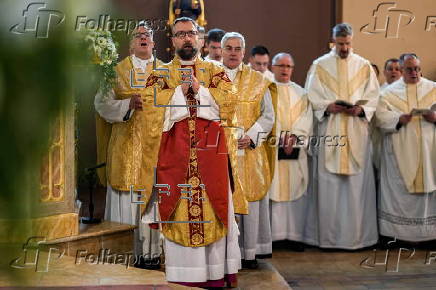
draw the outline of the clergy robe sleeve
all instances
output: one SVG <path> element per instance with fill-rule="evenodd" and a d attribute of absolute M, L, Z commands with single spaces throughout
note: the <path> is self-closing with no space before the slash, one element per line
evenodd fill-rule
<path fill-rule="evenodd" d="M 334 100 L 330 100 L 323 98 L 326 94 L 325 89 L 318 77 L 316 70 L 318 64 L 313 64 L 309 71 L 306 83 L 306 89 L 308 94 L 308 98 L 312 105 L 314 114 L 318 121 L 322 122 L 326 117 L 325 113 L 327 108 L 330 103 L 334 102 Z"/>
<path fill-rule="evenodd" d="M 250 138 L 255 145 L 258 146 L 265 140 L 267 136 L 271 131 L 274 125 L 275 119 L 275 115 L 273 107 L 271 95 L 269 89 L 267 89 L 261 103 L 261 115 L 253 125 L 246 133 Z"/>
<path fill-rule="evenodd" d="M 308 143 L 309 140 L 308 140 L 312 133 L 313 125 L 313 113 L 311 105 L 309 102 L 306 102 L 307 106 L 306 106 L 305 110 L 297 120 L 293 126 L 292 131 L 292 133 L 296 135 L 298 137 L 303 137 L 303 140 Z M 306 95 L 303 98 L 307 99 Z M 306 146 L 309 144 L 305 144 Z"/>
<path fill-rule="evenodd" d="M 401 113 L 391 110 L 387 101 L 382 97 L 376 111 L 376 125 L 385 133 L 393 133 L 398 131 L 397 128 L 397 124 L 398 124 Z"/>
<path fill-rule="evenodd" d="M 378 80 L 376 75 L 373 69 L 372 68 L 368 71 L 370 71 L 370 75 L 367 83 L 364 90 L 362 99 L 367 100 L 369 101 L 364 105 L 362 107 L 365 113 L 365 118 L 370 122 L 376 110 L 378 104 L 380 93 L 380 89 Z M 368 65 L 370 66 L 369 62 Z"/>
<path fill-rule="evenodd" d="M 95 97 L 94 104 L 96 110 L 100 116 L 108 122 L 111 123 L 123 122 L 129 120 L 135 110 L 129 110 L 130 99 L 115 100 L 115 94 L 112 88 L 105 97 L 102 93 L 100 89 Z"/>

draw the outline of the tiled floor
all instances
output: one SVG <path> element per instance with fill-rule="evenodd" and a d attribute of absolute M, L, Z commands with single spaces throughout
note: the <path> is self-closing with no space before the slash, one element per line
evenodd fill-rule
<path fill-rule="evenodd" d="M 279 274 L 276 268 L 272 265 L 270 259 L 266 260 L 259 260 L 259 268 L 255 270 L 241 270 L 238 274 L 238 289 L 245 290 L 257 289 L 261 290 L 266 289 L 275 289 L 279 290 L 286 289 L 290 289 L 284 278 Z"/>
<path fill-rule="evenodd" d="M 413 254 L 413 246 L 399 253 L 399 249 L 392 250 L 387 254 L 387 267 L 384 262 L 386 257 L 386 250 L 377 250 L 376 257 L 373 249 L 352 252 L 346 251 L 325 251 L 315 248 L 306 248 L 305 252 L 293 252 L 285 247 L 275 248 L 273 252 L 273 258 L 269 260 L 293 289 L 436 289 L 436 244 L 433 249 L 416 249 Z M 375 256 L 377 265 L 373 264 Z"/>
<path fill-rule="evenodd" d="M 352 251 L 325 251 L 315 248 L 308 248 L 303 252 L 293 252 L 285 246 L 274 248 L 273 259 L 259 260 L 259 270 L 241 270 L 238 275 L 239 289 L 308 289 L 436 289 L 436 245 L 427 249 L 415 249 L 415 253 L 412 246 L 400 253 L 398 249 L 390 251 L 385 264 L 386 251 L 377 250 L 375 257 L 373 250 Z M 147 271 L 119 265 L 94 265 L 90 263 L 75 264 L 75 257 L 69 257 L 65 256 L 60 259 L 53 258 L 48 273 L 37 273 L 34 268 L 24 269 L 11 269 L 9 265 L 13 258 L 24 255 L 22 250 L 18 248 L 13 251 L 2 251 L 2 262 L 0 268 L 0 287 L 13 285 L 46 287 L 51 286 L 104 285 L 156 285 L 160 289 L 183 289 L 184 287 L 166 283 L 164 272 L 160 271 Z M 14 274 L 13 278 L 2 275 L 1 271 L 7 269 Z"/>

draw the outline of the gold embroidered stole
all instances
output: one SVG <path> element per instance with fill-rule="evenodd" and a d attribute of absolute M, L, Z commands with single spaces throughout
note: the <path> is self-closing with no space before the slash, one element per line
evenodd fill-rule
<path fill-rule="evenodd" d="M 231 153 L 235 156 L 231 156 L 233 161 L 238 161 L 232 163 L 232 169 L 237 175 L 245 198 L 249 201 L 257 201 L 263 199 L 269 189 L 272 179 L 272 171 L 270 167 L 273 162 L 272 156 L 267 155 L 275 152 L 267 149 L 267 142 L 264 142 L 254 149 L 244 149 L 244 156 L 238 156 L 235 151 Z M 237 89 L 238 103 L 236 111 L 237 127 L 241 128 L 246 132 L 257 120 L 261 114 L 261 102 L 268 88 L 270 90 L 273 100 L 273 104 L 276 104 L 276 86 L 269 81 L 260 74 L 243 64 L 243 69 L 237 73 L 234 83 Z M 235 189 L 234 195 L 238 196 L 242 194 Z M 259 138 L 266 138 L 265 134 Z"/>

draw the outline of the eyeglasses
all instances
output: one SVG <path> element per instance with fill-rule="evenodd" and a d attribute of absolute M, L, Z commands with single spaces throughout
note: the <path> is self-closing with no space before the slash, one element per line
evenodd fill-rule
<path fill-rule="evenodd" d="M 283 65 L 273 65 L 273 66 L 281 68 L 289 69 L 293 69 L 294 67 L 295 66 L 287 65 L 281 64 Z"/>
<path fill-rule="evenodd" d="M 175 37 L 179 38 L 183 38 L 187 36 L 191 37 L 191 38 L 197 35 L 198 35 L 198 31 L 179 31 L 175 33 L 174 36 Z"/>
<path fill-rule="evenodd" d="M 404 68 L 407 73 L 418 72 L 418 74 L 421 70 L 421 67 L 407 67 L 405 68 Z"/>
<path fill-rule="evenodd" d="M 145 37 L 143 38 L 149 38 L 151 37 L 151 33 L 147 32 L 143 33 L 136 33 L 135 32 L 134 37 L 138 39 L 141 38 Z"/>

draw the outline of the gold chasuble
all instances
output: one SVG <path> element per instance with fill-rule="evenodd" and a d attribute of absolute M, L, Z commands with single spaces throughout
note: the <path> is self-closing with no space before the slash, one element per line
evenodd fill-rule
<path fill-rule="evenodd" d="M 106 162 L 106 170 L 99 172 L 100 181 L 105 185 L 106 175 L 103 173 L 107 173 L 107 181 L 112 188 L 122 191 L 130 191 L 132 185 L 134 191 L 146 189 L 142 194 L 142 201 L 147 203 L 151 194 L 153 183 L 153 174 L 155 165 L 157 161 L 157 156 L 161 134 L 161 128 L 155 125 L 163 122 L 163 109 L 150 106 L 154 101 L 148 100 L 144 105 L 142 111 L 135 111 L 129 120 L 124 122 L 109 124 L 97 114 L 96 124 L 97 138 L 97 155 L 98 163 Z M 131 98 L 133 94 L 141 95 L 145 100 L 146 84 L 147 78 L 153 69 L 153 64 L 151 61 L 147 66 L 146 71 L 134 68 L 130 55 L 122 61 L 116 66 L 117 80 L 114 88 L 115 98 L 119 100 L 124 99 Z M 156 65 L 163 64 L 158 59 Z"/>
<path fill-rule="evenodd" d="M 274 172 L 276 149 L 274 146 L 269 146 L 268 136 L 263 135 L 258 137 L 266 140 L 254 148 L 248 148 L 244 150 L 242 154 L 237 150 L 229 152 L 230 156 L 233 176 L 233 180 L 238 180 L 234 189 L 233 198 L 235 209 L 235 213 L 244 214 L 248 214 L 248 202 L 257 201 L 263 199 L 270 187 Z M 269 88 L 275 112 L 277 105 L 277 86 L 258 72 L 251 69 L 248 65 L 242 64 L 242 70 L 238 71 L 233 83 L 237 90 L 237 96 L 238 100 L 236 112 L 236 128 L 229 129 L 228 135 L 232 135 L 231 141 L 237 143 L 238 134 L 240 135 L 241 128 L 245 132 L 251 128 L 261 115 L 261 103 L 266 92 Z M 275 125 L 269 136 L 275 136 Z M 259 140 L 253 140 L 255 144 Z M 232 148 L 236 148 L 231 144 Z"/>
<path fill-rule="evenodd" d="M 322 144 L 325 148 L 325 165 L 327 170 L 332 173 L 344 175 L 353 175 L 358 174 L 363 170 L 366 158 L 371 158 L 365 154 L 368 143 L 369 133 L 368 124 L 375 112 L 379 96 L 379 83 L 371 66 L 370 62 L 351 52 L 346 59 L 339 58 L 334 49 L 329 53 L 314 61 L 309 73 L 307 83 L 308 96 L 318 120 L 323 120 L 328 105 L 338 100 L 361 106 L 365 113 L 365 118 L 354 117 L 343 113 L 328 115 L 326 137 L 338 138 L 346 140 L 344 146 L 330 146 Z"/>
<path fill-rule="evenodd" d="M 162 224 L 162 232 L 167 239 L 187 247 L 203 247 L 219 240 L 227 234 L 228 218 L 229 177 L 227 148 L 223 126 L 234 126 L 235 98 L 232 84 L 222 69 L 210 62 L 204 62 L 198 57 L 192 65 L 182 65 L 180 58 L 176 56 L 170 63 L 163 65 L 153 72 L 147 82 L 148 93 L 146 99 L 154 109 L 153 101 L 158 106 L 166 106 L 159 119 L 152 124 L 162 132 L 157 167 L 157 178 L 156 191 L 159 201 L 159 213 Z M 181 84 L 183 75 L 192 74 L 197 78 L 201 85 L 203 90 L 208 92 L 219 109 L 219 119 L 210 120 L 200 117 L 199 113 L 206 104 L 202 102 L 202 96 L 199 92 L 196 97 L 191 90 L 185 95 L 183 103 L 174 103 L 176 94 L 184 94 L 176 91 Z M 181 114 L 188 117 L 177 117 Z M 165 112 L 165 119 L 161 118 Z"/>
<path fill-rule="evenodd" d="M 396 126 L 401 115 L 408 114 L 417 109 L 428 110 L 432 109 L 436 111 L 436 83 L 421 77 L 421 81 L 417 84 L 407 84 L 401 79 L 395 82 L 385 89 L 382 94 L 380 103 L 377 110 L 377 125 L 386 131 L 391 135 L 394 152 L 399 170 L 407 189 L 411 193 L 426 193 L 436 191 L 436 126 L 428 122 L 418 113 L 414 113 L 411 121 L 396 131 Z"/>

